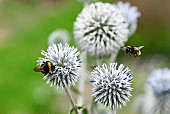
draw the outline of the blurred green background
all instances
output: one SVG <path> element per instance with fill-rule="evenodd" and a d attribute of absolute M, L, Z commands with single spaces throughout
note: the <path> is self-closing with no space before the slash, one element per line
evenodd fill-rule
<path fill-rule="evenodd" d="M 41 49 L 46 50 L 47 46 L 47 39 L 49 35 L 53 31 L 58 28 L 65 28 L 70 32 L 72 39 L 70 40 L 70 44 L 73 45 L 75 44 L 73 37 L 73 24 L 75 20 L 77 15 L 82 9 L 83 5 L 75 0 L 0 0 L 0 72 L 0 114 L 65 114 L 68 112 L 70 105 L 65 94 L 62 90 L 57 90 L 53 87 L 50 88 L 42 78 L 43 76 L 42 74 L 33 72 L 33 69 L 36 65 L 37 58 L 41 56 L 40 53 Z M 127 45 L 135 45 L 137 46 L 142 45 L 146 46 L 142 50 L 142 54 L 140 60 L 133 58 L 129 58 L 129 56 L 123 52 L 120 52 L 117 62 L 118 61 L 127 65 L 132 68 L 132 72 L 136 75 L 146 75 L 138 73 L 144 71 L 139 65 L 143 66 L 143 63 L 147 63 L 149 61 L 154 57 L 154 61 L 151 62 L 151 64 L 156 62 L 159 64 L 163 64 L 163 66 L 169 66 L 170 48 L 169 41 L 170 43 L 170 6 L 169 8 L 170 0 L 125 0 L 130 2 L 131 4 L 136 5 L 141 13 L 141 16 L 138 22 L 138 28 L 135 34 L 131 37 L 127 43 Z M 144 83 L 138 81 L 139 76 L 134 78 L 134 82 L 133 86 L 137 88 L 134 92 L 134 96 L 144 91 L 140 88 Z M 133 110 L 131 104 L 133 103 L 133 99 L 129 106 L 125 107 L 121 110 L 117 110 L 119 114 L 127 113 L 128 109 L 129 114 L 133 114 Z M 116 1 L 110 0 L 104 0 L 112 3 Z M 161 59 L 164 63 L 160 63 Z"/>

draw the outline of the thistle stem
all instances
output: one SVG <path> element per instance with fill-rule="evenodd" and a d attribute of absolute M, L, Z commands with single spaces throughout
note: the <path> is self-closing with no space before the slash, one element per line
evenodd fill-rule
<path fill-rule="evenodd" d="M 83 105 L 84 103 L 84 95 L 83 97 L 84 93 L 85 85 L 86 78 L 85 80 L 86 71 L 87 67 L 86 69 L 87 63 L 86 65 L 87 61 L 87 56 L 86 52 L 82 52 L 81 57 L 80 55 L 81 60 L 85 60 L 84 61 L 82 64 L 80 72 L 83 76 L 80 77 L 79 85 L 78 89 L 79 88 L 80 93 L 78 97 L 77 104 L 79 105 Z"/>
<path fill-rule="evenodd" d="M 113 114 L 116 114 L 116 109 L 117 108 L 113 109 Z"/>
<path fill-rule="evenodd" d="M 92 98 L 90 109 L 90 111 L 91 113 L 89 114 L 97 114 L 96 109 L 94 106 L 94 99 Z M 100 56 L 99 58 L 97 55 L 96 60 L 96 66 L 100 66 L 102 64 L 102 60 Z"/>
<path fill-rule="evenodd" d="M 115 62 L 117 56 L 119 51 L 115 53 L 110 56 L 110 62 L 109 60 L 110 63 Z"/>
<path fill-rule="evenodd" d="M 102 63 L 101 57 L 97 57 L 96 64 L 98 66 L 100 66 Z"/>
<path fill-rule="evenodd" d="M 69 88 L 64 87 L 66 93 L 71 103 L 74 110 L 76 114 L 79 114 L 77 108 L 77 106 L 76 106 L 73 98 L 69 89 Z"/>

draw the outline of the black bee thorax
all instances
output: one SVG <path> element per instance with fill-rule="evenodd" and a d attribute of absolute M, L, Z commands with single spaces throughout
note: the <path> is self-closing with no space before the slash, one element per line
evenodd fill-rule
<path fill-rule="evenodd" d="M 134 47 L 127 47 L 125 51 L 127 52 L 125 53 L 133 53 L 135 51 Z"/>
<path fill-rule="evenodd" d="M 41 72 L 46 75 L 46 74 L 50 73 L 48 74 L 52 74 L 55 69 L 55 67 L 51 62 L 48 61 L 44 62 L 42 65 L 41 63 L 39 67 L 35 67 L 34 70 L 34 71 L 39 72 Z"/>
<path fill-rule="evenodd" d="M 49 73 L 49 67 L 46 62 L 42 67 L 42 73 L 46 74 Z"/>
<path fill-rule="evenodd" d="M 133 46 L 131 49 L 131 52 L 134 52 L 135 50 L 135 48 Z"/>

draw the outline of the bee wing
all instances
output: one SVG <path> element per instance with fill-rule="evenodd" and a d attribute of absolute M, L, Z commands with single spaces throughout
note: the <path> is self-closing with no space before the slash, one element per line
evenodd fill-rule
<path fill-rule="evenodd" d="M 141 55 L 141 51 L 139 49 L 138 51 L 138 55 Z"/>
<path fill-rule="evenodd" d="M 138 55 L 142 55 L 141 54 L 140 48 L 141 49 L 145 46 L 141 46 L 137 47 L 138 49 Z"/>
<path fill-rule="evenodd" d="M 143 48 L 145 46 L 139 46 L 138 48 L 139 50 Z"/>

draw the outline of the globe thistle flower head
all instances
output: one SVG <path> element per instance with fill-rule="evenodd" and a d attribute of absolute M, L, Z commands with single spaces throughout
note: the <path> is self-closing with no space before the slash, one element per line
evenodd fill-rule
<path fill-rule="evenodd" d="M 150 75 L 150 77 L 148 81 L 148 83 L 152 88 L 155 94 L 158 95 L 162 95 L 166 93 L 170 94 L 170 70 L 167 68 L 163 68 L 165 69 L 157 69 L 153 71 Z"/>
<path fill-rule="evenodd" d="M 125 16 L 126 20 L 127 21 L 129 25 L 128 26 L 130 33 L 129 31 L 129 35 L 131 35 L 136 31 L 137 25 L 137 20 L 141 15 L 136 6 L 131 6 L 129 2 L 126 2 L 124 3 L 120 1 L 115 4 L 114 5 L 118 7 L 121 11 L 124 16 Z"/>
<path fill-rule="evenodd" d="M 129 33 L 128 26 L 124 17 L 119 9 L 111 4 L 108 3 L 96 2 L 85 7 L 82 11 L 78 16 L 74 24 L 74 36 L 81 50 L 86 51 L 90 54 L 93 55 L 100 56 L 109 55 L 115 53 L 117 53 L 127 40 L 129 38 L 127 38 Z"/>
<path fill-rule="evenodd" d="M 92 90 L 93 94 L 92 95 L 94 98 L 95 102 L 96 102 L 103 105 L 104 106 L 109 107 L 113 109 L 120 107 L 121 108 L 123 104 L 125 106 L 127 102 L 132 95 L 131 96 L 132 87 L 131 89 L 132 73 L 131 75 L 130 70 L 128 67 L 124 69 L 124 65 L 122 63 L 117 69 L 117 63 L 111 63 L 110 65 L 110 69 L 107 68 L 106 64 L 103 64 L 102 67 L 99 67 L 99 66 L 94 69 L 91 74 L 93 79 L 94 80 L 90 82 L 92 82 L 94 87 Z"/>
<path fill-rule="evenodd" d="M 58 29 L 54 31 L 49 35 L 48 40 L 48 45 L 56 44 L 61 43 L 63 44 L 68 43 L 70 36 L 68 31 L 64 29 Z"/>
<path fill-rule="evenodd" d="M 81 63 L 81 62 L 78 58 L 79 52 L 76 48 L 72 47 L 67 44 L 63 44 L 59 43 L 61 44 L 54 44 L 48 47 L 47 52 L 43 50 L 42 50 L 41 54 L 46 57 L 44 58 L 40 58 L 37 60 L 38 64 L 42 64 L 48 61 L 52 63 L 55 67 L 55 69 L 50 73 L 45 74 L 44 79 L 47 79 L 47 83 L 51 83 L 51 86 L 61 87 L 66 87 L 66 88 L 71 86 L 75 84 L 76 81 L 78 81 L 79 75 L 79 70 Z"/>
<path fill-rule="evenodd" d="M 170 70 L 167 68 L 163 68 L 165 69 L 157 69 L 153 71 L 150 75 L 150 77 L 148 81 L 148 86 L 152 88 L 151 89 L 155 102 L 153 110 L 154 114 L 156 112 L 160 112 L 160 114 L 169 114 L 170 112 L 170 107 L 169 109 L 170 105 Z"/>

